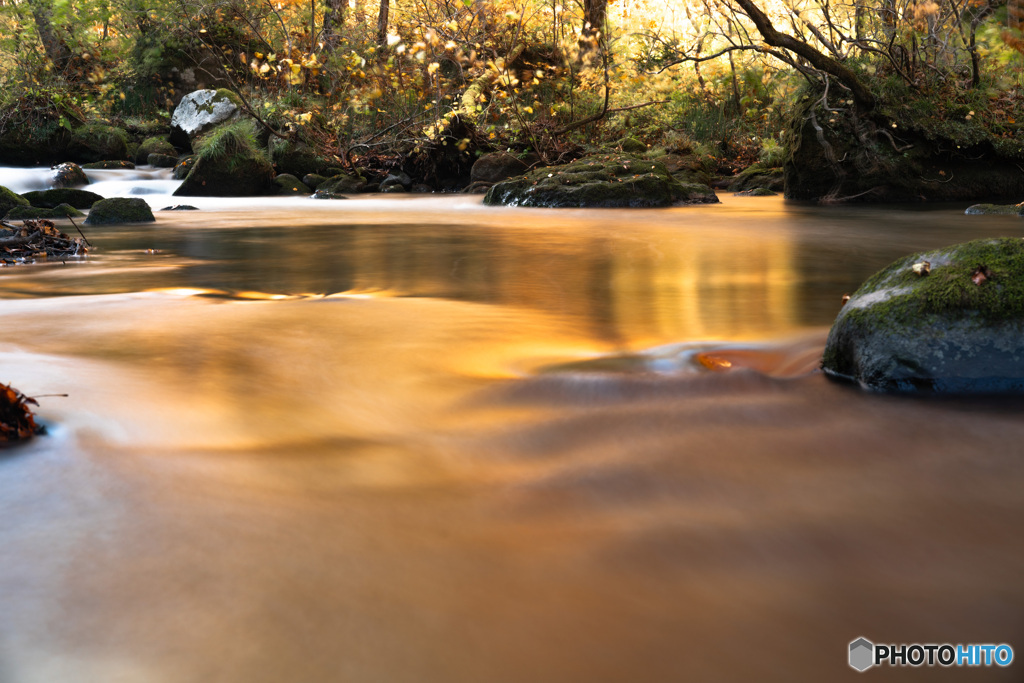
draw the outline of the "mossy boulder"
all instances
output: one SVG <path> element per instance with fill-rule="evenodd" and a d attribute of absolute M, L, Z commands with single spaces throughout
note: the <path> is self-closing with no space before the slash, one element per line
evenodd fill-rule
<path fill-rule="evenodd" d="M 67 162 L 55 166 L 52 171 L 51 185 L 55 188 L 66 188 L 89 184 L 89 180 L 83 169 L 77 164 L 71 162 Z"/>
<path fill-rule="evenodd" d="M 155 217 L 149 205 L 142 198 L 131 198 L 120 197 L 104 199 L 94 204 L 84 223 L 92 225 L 144 222 L 155 222 Z"/>
<path fill-rule="evenodd" d="M 241 120 L 215 129 L 195 142 L 197 152 L 194 163 L 188 174 L 174 194 L 178 196 L 253 196 L 273 194 L 277 187 L 273 183 L 273 169 L 264 152 L 256 144 L 254 126 L 249 120 Z"/>
<path fill-rule="evenodd" d="M 5 186 L 0 186 L 0 215 L 4 215 L 13 208 L 20 206 L 27 207 L 30 205 L 30 201 L 24 197 L 15 193 Z"/>
<path fill-rule="evenodd" d="M 271 138 L 268 144 L 270 159 L 279 174 L 289 174 L 299 178 L 327 167 L 332 162 L 319 155 L 314 149 L 303 142 L 299 142 L 277 138 Z"/>
<path fill-rule="evenodd" d="M 321 184 L 329 179 L 325 176 L 314 173 L 310 173 L 302 177 L 302 182 L 312 190 L 316 190 Z"/>
<path fill-rule="evenodd" d="M 27 121 L 18 121 L 17 112 L 0 111 L 0 118 L 10 113 L 16 114 L 0 132 L 0 166 L 45 166 L 68 160 L 67 149 L 71 134 L 67 128 L 60 125 L 56 116 Z"/>
<path fill-rule="evenodd" d="M 680 182 L 671 175 L 663 164 L 626 154 L 610 154 L 587 157 L 565 165 L 540 168 L 524 175 L 495 184 L 485 195 L 484 203 L 488 205 L 506 205 L 559 208 L 564 207 L 633 207 L 664 207 L 683 204 L 714 203 L 718 200 L 711 188 L 701 184 Z"/>
<path fill-rule="evenodd" d="M 52 208 L 43 208 L 27 206 L 18 206 L 14 207 L 7 212 L 5 218 L 9 220 L 44 219 L 55 219 L 71 217 L 80 217 L 85 215 L 80 211 L 73 207 L 67 204 L 61 204 Z"/>
<path fill-rule="evenodd" d="M 627 154 L 638 155 L 645 155 L 648 151 L 647 145 L 635 138 L 629 137 L 625 137 L 616 144 L 616 148 Z"/>
<path fill-rule="evenodd" d="M 777 196 L 779 193 L 764 187 L 751 188 L 753 189 L 743 190 L 735 193 L 736 196 L 749 197 L 758 197 Z"/>
<path fill-rule="evenodd" d="M 158 168 L 173 168 L 177 165 L 178 161 L 177 156 L 157 153 L 152 153 L 147 158 L 148 165 Z"/>
<path fill-rule="evenodd" d="M 782 167 L 772 167 L 759 162 L 749 166 L 732 179 L 727 189 L 732 192 L 740 192 L 761 189 L 768 190 L 772 194 L 784 190 L 784 172 Z"/>
<path fill-rule="evenodd" d="M 868 389 L 890 392 L 955 393 L 1024 393 L 1024 238 L 1003 238 L 978 240 L 904 257 L 868 279 L 842 308 L 828 336 L 822 364 L 824 372 L 832 378 L 853 381 Z"/>
<path fill-rule="evenodd" d="M 128 158 L 128 133 L 121 128 L 101 123 L 90 123 L 75 129 L 72 133 L 68 146 L 67 157 L 76 162 L 87 163 L 108 160 L 123 160 Z"/>
<path fill-rule="evenodd" d="M 274 179 L 274 183 L 277 187 L 280 194 L 284 195 L 299 194 L 312 194 L 310 188 L 293 175 L 287 174 L 278 174 Z"/>
<path fill-rule="evenodd" d="M 136 167 L 133 162 L 125 160 L 104 160 L 106 161 L 101 161 L 82 164 L 82 169 L 109 170 L 132 170 Z"/>
<path fill-rule="evenodd" d="M 969 207 L 965 210 L 965 214 L 970 215 L 1009 215 L 1024 216 L 1024 202 L 1017 204 L 1003 205 L 995 204 L 976 204 Z"/>
<path fill-rule="evenodd" d="M 173 170 L 172 177 L 177 180 L 184 180 L 195 164 L 196 157 L 193 155 L 189 155 L 178 161 Z"/>
<path fill-rule="evenodd" d="M 324 181 L 317 187 L 317 191 L 326 194 L 338 195 L 345 194 L 352 194 L 360 192 L 367 182 L 363 176 L 359 175 L 352 175 L 345 173 L 340 173 Z"/>
<path fill-rule="evenodd" d="M 63 204 L 67 204 L 77 209 L 88 209 L 97 202 L 103 199 L 101 195 L 84 190 L 72 188 L 62 188 L 42 191 L 32 191 L 20 195 L 34 207 L 43 208 L 53 208 Z"/>
<path fill-rule="evenodd" d="M 177 157 L 177 150 L 168 140 L 162 137 L 149 137 L 140 144 L 135 153 L 135 163 L 141 165 L 149 163 L 148 159 L 150 154 L 159 154 Z"/>
<path fill-rule="evenodd" d="M 527 172 L 528 168 L 527 162 L 515 155 L 503 151 L 484 154 L 475 161 L 470 172 L 470 183 L 486 183 L 491 184 L 503 181 Z"/>
<path fill-rule="evenodd" d="M 188 148 L 197 137 L 210 132 L 217 126 L 225 122 L 239 118 L 241 114 L 241 102 L 237 96 L 229 90 L 223 89 L 216 90 L 206 89 L 194 91 L 182 98 L 172 115 L 171 121 L 170 142 L 179 148 Z"/>

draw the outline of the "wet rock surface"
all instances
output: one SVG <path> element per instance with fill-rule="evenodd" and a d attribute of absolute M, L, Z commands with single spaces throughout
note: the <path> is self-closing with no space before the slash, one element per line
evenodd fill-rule
<path fill-rule="evenodd" d="M 625 154 L 609 154 L 587 157 L 565 165 L 540 168 L 523 175 L 496 184 L 486 193 L 484 204 L 558 208 L 565 207 L 590 208 L 627 208 L 664 207 L 683 204 L 714 203 L 719 201 L 710 187 L 696 183 L 683 183 L 675 179 L 661 163 Z"/>
<path fill-rule="evenodd" d="M 121 197 L 104 199 L 95 203 L 84 223 L 91 225 L 140 222 L 154 222 L 155 218 L 148 204 L 142 198 L 127 198 Z"/>
<path fill-rule="evenodd" d="M 1023 393 L 1024 385 L 1024 239 L 1002 238 L 974 241 L 904 257 L 873 276 L 858 289 L 840 311 L 827 340 L 822 366 L 828 377 L 856 382 L 871 390 L 907 393 Z"/>

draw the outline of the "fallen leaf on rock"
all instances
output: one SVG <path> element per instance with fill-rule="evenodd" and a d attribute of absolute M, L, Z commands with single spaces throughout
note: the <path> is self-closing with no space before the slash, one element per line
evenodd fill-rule
<path fill-rule="evenodd" d="M 982 265 L 972 271 L 971 278 L 973 283 L 979 286 L 992 277 L 991 271 L 986 266 Z"/>

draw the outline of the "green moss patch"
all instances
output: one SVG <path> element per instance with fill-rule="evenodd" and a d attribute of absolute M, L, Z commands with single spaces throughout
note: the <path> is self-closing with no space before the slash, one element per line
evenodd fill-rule
<path fill-rule="evenodd" d="M 671 175 L 663 164 L 626 154 L 609 154 L 587 157 L 565 165 L 541 168 L 520 176 L 496 184 L 485 194 L 484 203 L 490 205 L 511 205 L 541 207 L 661 207 L 690 203 L 713 203 L 719 201 L 708 186 L 692 183 L 681 183 Z"/>

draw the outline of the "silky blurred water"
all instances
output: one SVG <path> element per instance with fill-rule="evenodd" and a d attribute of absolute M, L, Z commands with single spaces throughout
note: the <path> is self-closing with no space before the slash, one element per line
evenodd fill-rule
<path fill-rule="evenodd" d="M 170 197 L 173 180 L 106 171 L 89 189 L 144 197 L 155 209 L 188 202 L 200 211 L 158 211 L 156 224 L 83 228 L 96 247 L 85 261 L 0 268 L 0 379 L 39 399 L 50 434 L 0 455 L 0 681 L 14 683 L 260 681 L 831 681 L 859 675 L 847 666 L 847 644 L 861 635 L 877 643 L 1020 643 L 1024 610 L 1022 401 L 887 398 L 827 382 L 815 368 L 843 294 L 898 256 L 980 236 L 1024 236 L 1024 223 L 1013 217 L 963 216 L 964 206 L 810 207 L 723 194 L 721 205 L 655 210 L 550 210 L 488 208 L 467 196 L 227 199 Z M 879 669 L 864 674 L 894 680 L 1018 680 L 1017 664 L 1006 669 Z"/>

